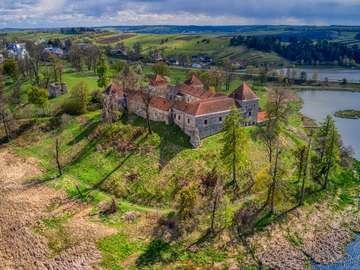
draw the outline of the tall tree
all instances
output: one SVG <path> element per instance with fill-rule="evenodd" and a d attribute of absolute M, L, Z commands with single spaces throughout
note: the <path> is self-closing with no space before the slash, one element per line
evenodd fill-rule
<path fill-rule="evenodd" d="M 180 222 L 180 226 L 187 232 L 191 232 L 194 228 L 198 222 L 197 212 L 198 204 L 198 194 L 199 192 L 197 184 L 189 184 L 180 191 L 175 199 L 176 200 L 176 204 L 175 208 L 177 213 L 177 216 Z"/>
<path fill-rule="evenodd" d="M 78 71 L 81 71 L 83 66 L 83 55 L 81 49 L 77 46 L 71 46 L 71 47 L 68 54 L 68 59 L 74 69 Z"/>
<path fill-rule="evenodd" d="M 225 89 L 228 93 L 230 91 L 231 83 L 233 79 L 233 67 L 230 61 L 228 60 L 227 59 L 224 63 L 225 78 Z"/>
<path fill-rule="evenodd" d="M 216 231 L 216 216 L 223 197 L 225 192 L 224 188 L 223 183 L 216 169 L 214 169 L 202 179 L 202 184 L 203 194 L 208 207 L 205 208 L 209 209 L 210 215 L 210 223 L 209 230 L 210 234 L 214 235 Z"/>
<path fill-rule="evenodd" d="M 273 158 L 275 152 L 274 150 L 282 128 L 288 121 L 289 116 L 291 112 L 290 95 L 289 91 L 276 89 L 268 93 L 267 102 L 265 106 L 267 114 L 268 119 L 264 126 L 260 126 L 257 130 L 257 135 L 264 143 L 266 147 L 268 156 L 269 164 L 272 164 Z"/>
<path fill-rule="evenodd" d="M 211 79 L 209 85 L 209 86 L 213 86 L 215 87 L 217 91 L 219 91 L 221 90 L 225 80 L 225 74 L 223 70 L 216 68 L 215 68 L 211 70 L 210 69 L 209 74 Z"/>
<path fill-rule="evenodd" d="M 44 48 L 42 44 L 36 44 L 35 42 L 29 41 L 26 44 L 26 48 L 29 54 L 29 60 L 35 80 L 35 82 L 38 86 L 40 82 L 40 66 L 43 50 Z"/>
<path fill-rule="evenodd" d="M 122 85 L 124 92 L 126 96 L 132 91 L 137 91 L 140 89 L 142 78 L 141 74 L 138 73 L 140 72 L 136 72 L 127 64 L 125 64 L 122 70 L 119 74 L 117 78 L 121 85 Z M 126 102 L 124 111 L 125 117 L 128 115 L 128 109 L 127 102 Z"/>
<path fill-rule="evenodd" d="M 232 179 L 230 184 L 239 187 L 238 178 L 239 173 L 244 173 L 246 169 L 246 165 L 248 164 L 248 142 L 249 140 L 248 135 L 245 129 L 241 124 L 241 116 L 239 110 L 234 106 L 231 110 L 230 114 L 226 117 L 224 125 L 223 142 L 223 148 L 221 153 L 221 157 L 225 165 L 232 173 Z"/>
<path fill-rule="evenodd" d="M 142 48 L 141 43 L 137 42 L 133 45 L 133 48 L 134 60 L 139 60 L 141 57 Z"/>
<path fill-rule="evenodd" d="M 151 103 L 153 99 L 154 95 L 149 87 L 147 87 L 140 91 L 139 91 L 142 101 L 145 107 L 145 111 L 147 127 L 149 135 L 150 134 L 152 134 L 151 124 L 150 115 Z"/>
<path fill-rule="evenodd" d="M 109 67 L 107 63 L 104 55 L 101 55 L 98 65 L 97 70 L 98 80 L 97 82 L 99 87 L 102 88 L 106 87 L 109 83 Z"/>
<path fill-rule="evenodd" d="M 329 180 L 329 176 L 331 172 L 339 161 L 340 137 L 336 128 L 334 119 L 329 115 L 326 119 L 321 125 L 315 137 L 316 155 L 312 159 L 313 176 L 318 183 L 325 189 L 327 188 Z"/>
<path fill-rule="evenodd" d="M 152 66 L 152 69 L 154 73 L 160 75 L 164 76 L 168 76 L 169 74 L 169 68 L 167 64 L 163 62 L 159 62 Z"/>

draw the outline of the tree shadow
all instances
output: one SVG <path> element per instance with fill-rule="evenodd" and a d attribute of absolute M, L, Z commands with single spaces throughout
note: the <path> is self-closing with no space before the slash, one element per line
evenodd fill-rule
<path fill-rule="evenodd" d="M 100 123 L 100 120 L 96 119 L 98 120 L 92 120 L 87 123 L 82 131 L 72 140 L 67 144 L 70 146 L 74 145 L 78 143 L 82 140 L 87 137 L 97 128 Z"/>
<path fill-rule="evenodd" d="M 160 153 L 159 161 L 160 169 L 162 169 L 176 156 L 183 151 L 187 149 L 192 149 L 189 138 L 188 136 L 184 134 L 182 130 L 178 127 L 174 125 L 166 125 L 165 123 L 157 122 L 151 122 L 151 126 L 152 132 L 158 135 L 160 139 L 159 149 Z M 134 115 L 130 115 L 128 121 L 134 126 L 143 128 L 147 129 L 146 121 L 143 119 Z"/>
<path fill-rule="evenodd" d="M 0 138 L 0 145 L 2 145 L 8 143 L 13 139 L 15 139 L 22 135 L 24 133 L 29 130 L 33 127 L 35 122 L 34 121 L 30 121 L 30 122 L 25 123 L 19 126 L 16 130 L 11 132 L 11 136 L 10 140 L 7 136 Z"/>
<path fill-rule="evenodd" d="M 89 190 L 93 190 L 101 188 L 102 184 L 108 179 L 117 171 L 137 152 L 137 148 L 133 150 L 128 154 L 125 157 L 115 168 L 108 173 L 97 183 Z M 141 145 L 146 139 L 147 136 L 144 136 L 137 144 L 137 146 Z M 110 155 L 110 154 L 111 153 L 107 154 Z"/>
<path fill-rule="evenodd" d="M 171 244 L 167 243 L 160 239 L 153 239 L 147 247 L 145 251 L 140 255 L 136 261 L 136 268 L 141 269 L 150 265 L 154 265 L 155 264 L 162 261 L 163 254 L 167 253 L 167 260 L 171 260 L 175 255 L 171 250 Z"/>
<path fill-rule="evenodd" d="M 133 152 L 131 152 L 111 171 L 103 177 L 100 181 L 93 186 L 92 189 L 99 189 L 104 182 L 109 178 L 124 165 L 129 158 L 135 153 Z"/>
<path fill-rule="evenodd" d="M 65 169 L 74 165 L 90 155 L 92 151 L 96 146 L 101 139 L 102 138 L 97 138 L 90 140 L 80 151 L 80 152 L 75 155 L 72 159 L 65 167 Z"/>

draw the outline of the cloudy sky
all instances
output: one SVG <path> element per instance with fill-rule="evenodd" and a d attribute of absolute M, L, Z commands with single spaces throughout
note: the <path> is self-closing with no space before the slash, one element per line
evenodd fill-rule
<path fill-rule="evenodd" d="M 246 24 L 305 24 L 328 25 L 333 24 L 360 25 L 360 0 L 234 0 L 0 0 L 0 28 L 9 27 L 43 27 L 76 26 L 122 25 L 157 24 L 184 24 L 207 25 Z"/>

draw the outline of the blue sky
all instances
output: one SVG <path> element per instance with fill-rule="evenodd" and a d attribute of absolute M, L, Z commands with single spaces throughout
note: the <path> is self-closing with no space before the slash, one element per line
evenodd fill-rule
<path fill-rule="evenodd" d="M 338 24 L 351 25 L 360 25 L 360 0 L 248 0 L 0 0 L 0 28 L 9 27 L 43 27 L 78 26 L 125 25 L 158 24 L 193 24 L 197 25 L 256 24 L 303 24 L 326 25 Z"/>

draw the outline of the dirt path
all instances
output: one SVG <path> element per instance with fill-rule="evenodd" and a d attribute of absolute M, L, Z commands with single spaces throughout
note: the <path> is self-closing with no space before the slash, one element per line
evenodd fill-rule
<path fill-rule="evenodd" d="M 70 202 L 62 191 L 58 191 L 42 186 L 29 186 L 25 184 L 26 179 L 35 175 L 41 173 L 34 160 L 27 160 L 17 157 L 6 149 L 0 149 L 0 269 L 5 270 L 17 270 L 48 269 L 55 270 L 82 269 L 86 270 L 99 269 L 98 264 L 101 257 L 95 246 L 94 241 L 115 232 L 97 223 L 90 223 L 88 219 L 89 208 L 78 203 Z M 72 213 L 72 217 L 65 226 L 65 234 L 75 239 L 74 244 L 68 246 L 58 254 L 54 254 L 48 247 L 48 239 L 34 232 L 34 228 L 42 219 L 63 213 L 64 211 Z M 57 202 L 57 207 L 49 211 L 49 207 Z"/>

